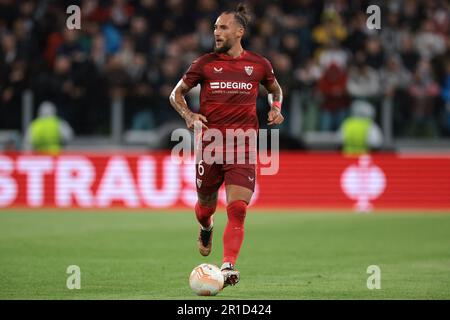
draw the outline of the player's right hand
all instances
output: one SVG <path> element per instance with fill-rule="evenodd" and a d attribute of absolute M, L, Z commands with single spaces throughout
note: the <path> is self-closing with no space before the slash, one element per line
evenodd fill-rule
<path fill-rule="evenodd" d="M 208 129 L 208 127 L 204 124 L 208 122 L 205 116 L 202 115 L 197 113 L 193 113 L 191 112 L 185 119 L 188 129 L 194 129 L 194 125 L 198 120 L 202 125 L 202 129 Z"/>

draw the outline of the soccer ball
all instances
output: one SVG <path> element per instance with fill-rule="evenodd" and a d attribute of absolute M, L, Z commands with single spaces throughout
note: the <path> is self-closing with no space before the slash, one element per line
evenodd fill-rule
<path fill-rule="evenodd" d="M 216 266 L 211 264 L 204 263 L 194 268 L 190 275 L 189 280 L 190 286 L 194 293 L 201 296 L 213 296 L 219 293 L 223 288 L 224 282 L 224 278 L 220 269 Z"/>

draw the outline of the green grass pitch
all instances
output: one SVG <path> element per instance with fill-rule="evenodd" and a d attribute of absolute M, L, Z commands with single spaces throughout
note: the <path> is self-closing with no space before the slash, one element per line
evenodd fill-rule
<path fill-rule="evenodd" d="M 0 210 L 0 299 L 312 299 L 450 299 L 450 214 L 396 214 L 378 213 L 367 215 L 327 213 L 285 213 L 248 211 L 246 223 L 246 235 L 237 266 L 241 273 L 241 281 L 236 287 L 226 288 L 216 297 L 196 297 L 187 285 L 190 272 L 198 263 L 207 262 L 220 265 L 222 253 L 222 234 L 226 216 L 222 208 L 216 215 L 212 255 L 201 257 L 196 246 L 198 229 L 193 212 L 132 212 L 58 211 L 44 212 Z M 69 265 L 78 265 L 81 270 L 81 289 L 68 290 L 66 286 L 67 275 L 66 270 Z M 381 270 L 381 289 L 368 290 L 367 285 L 369 265 L 378 265 Z"/>

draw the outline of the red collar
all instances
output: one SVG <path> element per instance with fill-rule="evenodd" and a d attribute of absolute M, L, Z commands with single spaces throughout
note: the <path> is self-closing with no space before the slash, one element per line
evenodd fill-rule
<path fill-rule="evenodd" d="M 218 56 L 223 59 L 226 60 L 238 60 L 242 58 L 243 58 L 246 53 L 246 50 L 243 50 L 240 55 L 236 57 L 232 57 L 228 55 L 223 53 L 219 53 Z"/>

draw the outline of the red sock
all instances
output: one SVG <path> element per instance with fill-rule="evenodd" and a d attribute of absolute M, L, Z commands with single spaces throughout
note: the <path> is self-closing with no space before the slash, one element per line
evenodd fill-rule
<path fill-rule="evenodd" d="M 195 206 L 195 211 L 198 222 L 205 228 L 208 228 L 211 224 L 211 217 L 214 213 L 216 208 L 207 207 L 201 206 L 198 201 Z"/>
<path fill-rule="evenodd" d="M 246 201 L 238 200 L 228 204 L 227 209 L 228 221 L 224 231 L 223 239 L 224 251 L 223 262 L 230 262 L 234 265 L 239 253 L 244 237 L 244 224 L 246 213 L 247 205 Z"/>

